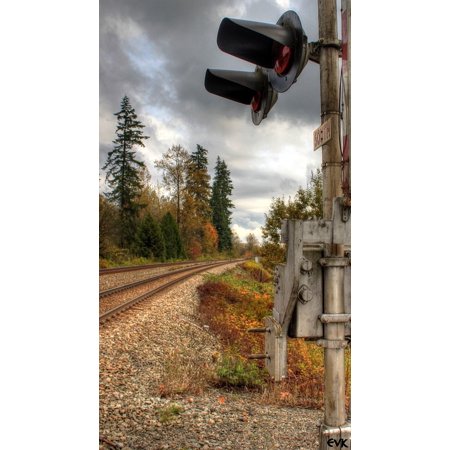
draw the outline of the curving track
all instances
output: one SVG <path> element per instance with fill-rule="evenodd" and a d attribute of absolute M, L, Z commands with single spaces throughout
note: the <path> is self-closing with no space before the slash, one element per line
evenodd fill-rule
<path fill-rule="evenodd" d="M 157 268 L 169 268 L 178 266 L 182 265 L 187 266 L 195 266 L 203 264 L 205 262 L 191 261 L 181 261 L 173 263 L 155 263 L 143 265 L 128 266 L 124 266 L 111 268 L 107 268 L 99 269 L 99 276 L 105 275 L 119 273 L 134 271 L 150 269 Z M 220 262 L 218 261 L 208 261 L 211 262 Z"/>
<path fill-rule="evenodd" d="M 186 279 L 211 268 L 235 262 L 244 261 L 240 259 L 238 260 L 216 261 L 204 264 L 198 263 L 193 267 L 192 266 L 152 276 L 143 280 L 119 286 L 106 290 L 100 292 L 100 319 L 100 325 L 114 316 L 132 307 L 138 303 Z"/>

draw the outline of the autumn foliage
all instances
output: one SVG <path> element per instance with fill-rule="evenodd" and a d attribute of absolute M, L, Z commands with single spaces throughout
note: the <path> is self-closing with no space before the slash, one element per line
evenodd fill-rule
<path fill-rule="evenodd" d="M 208 255 L 211 255 L 217 252 L 218 246 L 218 239 L 219 241 L 218 233 L 215 227 L 209 222 L 208 222 L 203 225 L 203 252 Z"/>
<path fill-rule="evenodd" d="M 200 314 L 202 319 L 219 338 L 224 346 L 221 360 L 229 364 L 230 358 L 236 361 L 241 361 L 244 367 L 248 363 L 247 356 L 251 354 L 262 353 L 264 349 L 264 335 L 260 333 L 248 333 L 248 329 L 263 326 L 263 317 L 272 315 L 273 301 L 273 282 L 258 282 L 260 275 L 256 270 L 262 267 L 258 264 L 246 262 L 238 268 L 219 276 L 211 276 L 198 290 L 201 301 L 200 306 Z M 252 372 L 254 381 L 253 386 L 258 386 L 262 402 L 317 408 L 322 408 L 324 383 L 323 349 L 314 343 L 299 339 L 288 339 L 288 370 L 287 379 L 280 383 L 273 383 L 264 368 L 264 362 L 260 361 L 257 364 L 259 375 L 253 373 L 255 363 L 246 368 L 246 372 Z M 350 401 L 350 351 L 346 352 L 346 373 L 347 395 L 346 401 L 348 408 Z M 265 381 L 261 386 L 258 381 L 261 377 Z"/>

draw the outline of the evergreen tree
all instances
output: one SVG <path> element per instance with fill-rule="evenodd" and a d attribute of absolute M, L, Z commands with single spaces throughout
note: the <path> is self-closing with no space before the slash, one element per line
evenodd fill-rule
<path fill-rule="evenodd" d="M 212 218 L 212 222 L 218 233 L 219 240 L 218 245 L 219 251 L 226 251 L 231 250 L 232 246 L 231 214 L 231 210 L 234 206 L 230 199 L 233 187 L 230 176 L 230 172 L 227 167 L 225 161 L 219 158 L 218 156 L 215 168 L 215 174 L 213 183 L 211 200 Z"/>
<path fill-rule="evenodd" d="M 139 225 L 137 232 L 137 249 L 140 256 L 158 258 L 156 259 L 165 260 L 166 256 L 166 252 L 164 236 L 158 223 L 148 212 Z"/>
<path fill-rule="evenodd" d="M 198 248 L 205 253 L 211 253 L 210 236 L 206 236 L 205 232 L 210 229 L 206 226 L 211 220 L 210 196 L 211 197 L 210 177 L 208 170 L 207 150 L 201 146 L 197 144 L 197 150 L 190 154 L 187 168 L 186 185 L 183 197 L 183 210 L 182 219 L 183 227 L 182 231 L 184 240 L 190 253 L 194 254 L 198 253 Z"/>
<path fill-rule="evenodd" d="M 200 225 L 210 221 L 211 216 L 210 195 L 211 197 L 210 177 L 208 170 L 207 150 L 201 146 L 197 144 L 197 150 L 191 154 L 188 167 L 186 185 L 186 191 L 192 199 L 192 205 L 193 209 L 189 212 L 199 218 Z"/>
<path fill-rule="evenodd" d="M 108 154 L 107 160 L 102 170 L 106 170 L 106 181 L 111 190 L 106 195 L 108 199 L 118 206 L 120 219 L 120 243 L 122 247 L 131 245 L 136 229 L 138 211 L 140 206 L 137 199 L 142 189 L 140 171 L 144 167 L 144 163 L 136 159 L 135 146 L 145 147 L 143 141 L 149 138 L 142 133 L 144 126 L 138 119 L 134 109 L 131 105 L 127 96 L 123 96 L 121 110 L 116 114 L 118 122 L 116 132 L 116 138 L 113 142 L 114 148 Z"/>
<path fill-rule="evenodd" d="M 166 248 L 166 258 L 171 259 L 184 258 L 185 255 L 178 227 L 175 220 L 170 212 L 167 212 L 162 219 L 161 224 L 161 230 L 163 234 L 165 242 Z"/>

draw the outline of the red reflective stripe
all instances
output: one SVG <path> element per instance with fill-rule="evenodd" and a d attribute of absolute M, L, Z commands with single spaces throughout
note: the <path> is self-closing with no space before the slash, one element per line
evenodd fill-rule
<path fill-rule="evenodd" d="M 275 63 L 274 69 L 277 74 L 282 75 L 286 73 L 290 68 L 293 56 L 293 52 L 290 47 L 286 46 L 283 46 L 281 50 L 280 54 Z"/>
<path fill-rule="evenodd" d="M 261 92 L 257 92 L 254 96 L 251 103 L 252 110 L 255 112 L 258 112 L 261 108 L 261 104 L 262 96 Z"/>

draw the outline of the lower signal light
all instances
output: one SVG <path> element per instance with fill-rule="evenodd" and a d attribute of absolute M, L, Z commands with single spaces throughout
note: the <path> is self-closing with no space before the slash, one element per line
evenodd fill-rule
<path fill-rule="evenodd" d="M 260 111 L 261 107 L 262 97 L 262 93 L 257 91 L 253 98 L 251 103 L 251 107 L 254 112 L 256 112 Z"/>

